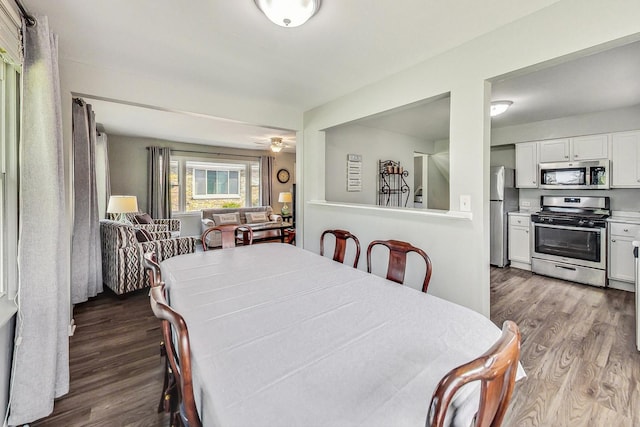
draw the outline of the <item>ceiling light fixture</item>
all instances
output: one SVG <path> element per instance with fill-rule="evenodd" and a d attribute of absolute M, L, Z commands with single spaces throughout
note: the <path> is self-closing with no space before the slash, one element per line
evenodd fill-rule
<path fill-rule="evenodd" d="M 282 138 L 278 137 L 272 137 L 271 140 L 271 144 L 270 148 L 272 152 L 277 153 L 281 151 L 284 147 L 283 143 L 282 142 Z"/>
<path fill-rule="evenodd" d="M 507 111 L 507 110 L 513 103 L 512 101 L 504 100 L 500 100 L 502 101 L 497 101 L 491 102 L 490 109 L 490 116 L 493 117 L 500 115 Z"/>
<path fill-rule="evenodd" d="M 322 0 L 253 0 L 258 8 L 274 23 L 280 26 L 287 27 L 296 27 L 303 24 L 318 12 Z"/>

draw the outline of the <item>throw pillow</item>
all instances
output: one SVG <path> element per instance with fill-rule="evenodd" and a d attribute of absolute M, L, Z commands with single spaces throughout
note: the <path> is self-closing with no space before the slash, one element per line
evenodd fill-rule
<path fill-rule="evenodd" d="M 267 222 L 270 220 L 269 219 L 266 212 L 249 212 L 245 213 L 245 215 L 248 223 L 262 223 Z"/>
<path fill-rule="evenodd" d="M 144 214 L 139 214 L 134 216 L 135 220 L 137 224 L 153 224 L 154 222 L 150 215 L 146 213 L 142 213 Z"/>
<path fill-rule="evenodd" d="M 211 215 L 216 225 L 240 224 L 240 216 L 238 212 L 233 213 L 223 214 L 217 214 Z"/>
<path fill-rule="evenodd" d="M 136 229 L 135 233 L 137 241 L 141 243 L 146 242 L 152 241 L 153 239 L 150 233 L 146 230 L 140 229 Z"/>

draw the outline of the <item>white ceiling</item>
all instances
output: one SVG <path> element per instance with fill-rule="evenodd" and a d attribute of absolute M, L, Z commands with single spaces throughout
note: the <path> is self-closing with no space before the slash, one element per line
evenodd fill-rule
<path fill-rule="evenodd" d="M 298 108 L 302 112 L 376 81 L 552 4 L 558 0 L 496 0 L 479 2 L 475 0 L 401 0 L 372 2 L 368 0 L 324 0 L 318 14 L 300 28 L 282 28 L 269 22 L 251 0 L 196 0 L 184 1 L 152 0 L 111 0 L 107 2 L 72 0 L 23 0 L 31 13 L 47 15 L 53 31 L 59 34 L 60 61 L 74 61 L 131 73 L 162 77 L 171 76 L 178 86 L 183 82 L 200 85 L 203 91 L 249 97 Z M 563 64 L 556 70 L 547 70 L 494 84 L 494 97 L 514 100 L 513 109 L 493 122 L 496 127 L 550 118 L 555 114 L 570 115 L 640 103 L 638 83 L 630 77 L 640 75 L 639 54 L 636 46 L 634 52 L 622 52 L 606 59 L 586 58 L 575 64 Z M 261 149 L 254 141 L 266 141 L 273 136 L 283 136 L 293 145 L 294 133 L 215 118 L 130 105 L 124 100 L 88 99 L 107 133 L 143 136 L 206 144 Z M 410 133 L 428 132 L 436 139 L 435 127 L 448 130 L 440 113 L 427 114 L 407 109 L 396 120 Z M 368 123 L 372 126 L 395 126 L 392 115 L 386 114 L 382 124 Z M 420 123 L 410 122 L 406 115 L 422 117 Z M 600 67 L 587 72 L 585 66 Z M 421 105 L 434 111 L 435 106 Z"/>

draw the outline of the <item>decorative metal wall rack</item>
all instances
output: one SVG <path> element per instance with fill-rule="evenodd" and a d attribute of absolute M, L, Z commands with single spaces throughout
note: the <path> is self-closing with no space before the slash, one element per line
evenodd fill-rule
<path fill-rule="evenodd" d="M 408 202 L 410 192 L 410 188 L 405 179 L 410 174 L 398 162 L 390 160 L 379 160 L 379 178 L 378 205 L 383 206 L 406 207 Z"/>

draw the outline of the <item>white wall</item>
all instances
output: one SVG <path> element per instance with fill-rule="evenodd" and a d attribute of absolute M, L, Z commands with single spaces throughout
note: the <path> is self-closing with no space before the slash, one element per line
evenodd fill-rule
<path fill-rule="evenodd" d="M 407 207 L 413 206 L 413 196 L 415 188 L 413 183 L 414 171 L 414 152 L 431 152 L 433 148 L 433 143 L 406 135 L 372 128 L 359 125 L 346 125 L 326 130 L 326 161 L 325 165 L 326 195 L 326 200 L 352 203 L 377 204 L 378 184 L 378 160 L 391 160 L 398 161 L 409 173 L 406 181 L 410 188 Z M 346 176 L 347 154 L 362 154 L 362 192 L 347 192 Z"/>
<path fill-rule="evenodd" d="M 298 155 L 304 172 L 303 193 L 305 201 L 325 199 L 325 138 L 321 130 L 434 96 L 440 93 L 451 92 L 450 150 L 451 168 L 451 210 L 459 210 L 459 195 L 469 195 L 471 199 L 471 218 L 467 220 L 433 215 L 414 210 L 371 211 L 355 206 L 338 206 L 308 203 L 304 206 L 302 239 L 306 248 L 317 250 L 321 230 L 338 225 L 357 234 L 364 244 L 375 238 L 392 238 L 405 239 L 424 249 L 433 257 L 434 269 L 430 292 L 489 315 L 489 214 L 488 190 L 490 131 L 488 108 L 490 93 L 489 79 L 628 36 L 630 41 L 637 38 L 640 31 L 640 2 L 619 0 L 604 2 L 597 0 L 563 0 L 542 10 L 383 80 L 305 113 L 303 146 Z"/>

